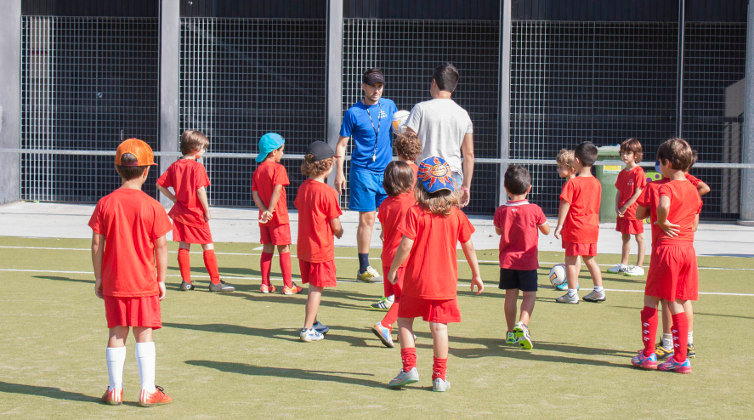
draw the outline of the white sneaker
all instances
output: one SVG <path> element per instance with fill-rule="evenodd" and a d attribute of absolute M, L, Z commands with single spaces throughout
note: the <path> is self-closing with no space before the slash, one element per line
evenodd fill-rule
<path fill-rule="evenodd" d="M 627 276 L 644 276 L 645 274 L 645 270 L 640 266 L 631 265 L 622 273 Z"/>
<path fill-rule="evenodd" d="M 400 388 L 406 385 L 418 382 L 419 380 L 419 375 L 416 367 L 412 367 L 408 372 L 400 371 L 398 375 L 389 381 L 388 387 L 393 388 Z"/>
<path fill-rule="evenodd" d="M 613 267 L 607 269 L 607 272 L 612 273 L 621 273 L 626 271 L 628 267 L 629 266 L 625 265 L 618 263 L 620 264 L 617 264 Z"/>
<path fill-rule="evenodd" d="M 450 390 L 451 386 L 450 382 L 441 378 L 435 378 L 433 381 L 433 391 L 438 392 L 444 392 Z"/>
<path fill-rule="evenodd" d="M 300 331 L 300 340 L 306 342 L 321 341 L 325 336 L 312 328 L 309 329 L 303 328 Z"/>
<path fill-rule="evenodd" d="M 567 293 L 562 296 L 556 298 L 556 302 L 559 303 L 574 304 L 578 304 L 580 300 L 579 295 L 577 294 L 571 295 Z"/>
<path fill-rule="evenodd" d="M 368 266 L 363 273 L 357 273 L 357 280 L 369 283 L 382 282 L 383 278 L 382 277 L 377 270 L 370 266 Z"/>

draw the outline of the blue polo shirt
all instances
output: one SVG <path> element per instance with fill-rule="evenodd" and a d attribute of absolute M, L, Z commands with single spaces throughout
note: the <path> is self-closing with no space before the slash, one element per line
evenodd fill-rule
<path fill-rule="evenodd" d="M 355 104 L 346 111 L 339 134 L 343 137 L 351 137 L 353 141 L 353 147 L 351 155 L 351 168 L 370 170 L 375 173 L 382 173 L 392 159 L 392 148 L 391 129 L 393 115 L 398 109 L 392 100 L 380 98 L 377 104 L 368 106 L 360 101 Z M 375 131 L 380 132 L 378 140 Z M 373 154 L 377 158 L 373 161 Z"/>

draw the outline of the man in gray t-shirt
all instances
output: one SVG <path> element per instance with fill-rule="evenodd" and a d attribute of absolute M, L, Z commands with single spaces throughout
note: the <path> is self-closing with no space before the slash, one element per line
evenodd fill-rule
<path fill-rule="evenodd" d="M 430 93 L 433 99 L 416 104 L 412 110 L 406 122 L 406 127 L 416 133 L 421 140 L 423 149 L 418 161 L 430 156 L 441 156 L 447 161 L 453 171 L 454 181 L 459 185 L 462 192 L 461 199 L 461 206 L 468 205 L 470 198 L 470 188 L 474 167 L 473 124 L 467 112 L 450 98 L 456 87 L 459 79 L 459 74 L 455 66 L 449 63 L 444 63 L 435 68 L 430 89 Z"/>

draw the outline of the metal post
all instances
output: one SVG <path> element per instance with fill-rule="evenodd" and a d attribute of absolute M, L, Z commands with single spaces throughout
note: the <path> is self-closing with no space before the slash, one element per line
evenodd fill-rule
<path fill-rule="evenodd" d="M 683 98 L 684 76 L 685 31 L 685 0 L 679 0 L 678 19 L 677 57 L 677 69 L 676 116 L 676 137 L 682 137 L 683 133 Z"/>
<path fill-rule="evenodd" d="M 499 23 L 500 27 L 500 34 L 499 81 L 499 124 L 500 159 L 509 159 L 510 151 L 509 147 L 510 135 L 510 69 L 511 47 L 512 18 L 511 13 L 511 0 L 504 0 L 501 4 Z M 499 169 L 500 176 L 498 202 L 501 205 L 507 201 L 507 197 L 503 181 L 503 176 L 507 168 L 508 164 L 501 161 Z"/>
<path fill-rule="evenodd" d="M 21 145 L 20 126 L 20 68 L 21 32 L 21 0 L 10 0 L 3 3 L 4 12 L 0 16 L 0 39 L 6 40 L 0 44 L 0 79 L 4 82 L 0 84 L 0 148 L 19 149 Z M 0 153 L 0 165 L 3 181 L 0 185 L 0 204 L 16 201 L 20 200 L 20 155 L 16 153 Z"/>
<path fill-rule="evenodd" d="M 327 54 L 328 58 L 327 71 L 327 117 L 326 140 L 334 149 L 337 143 L 339 130 L 342 117 L 342 77 L 343 53 L 342 49 L 343 45 L 343 4 L 342 0 L 329 0 L 327 4 Z M 331 186 L 334 183 L 335 171 L 332 171 L 327 181 Z"/>
<path fill-rule="evenodd" d="M 180 37 L 180 11 L 179 2 L 175 0 L 161 0 L 160 5 L 160 148 L 161 152 L 177 152 L 179 139 L 179 59 Z M 164 172 L 176 159 L 177 157 L 161 156 L 159 160 L 160 173 Z M 161 204 L 166 205 L 171 204 L 167 197 L 161 196 Z"/>
<path fill-rule="evenodd" d="M 742 141 L 742 163 L 754 163 L 754 0 L 750 0 L 748 5 L 745 73 L 745 96 Z M 740 215 L 738 223 L 742 225 L 754 226 L 754 169 L 741 169 Z"/>

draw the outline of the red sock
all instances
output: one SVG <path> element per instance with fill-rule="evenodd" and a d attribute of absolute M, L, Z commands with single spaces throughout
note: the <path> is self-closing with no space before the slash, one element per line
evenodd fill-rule
<path fill-rule="evenodd" d="M 674 354 L 673 356 L 675 361 L 682 364 L 687 358 L 688 330 L 688 319 L 684 311 L 677 314 L 672 314 L 673 326 L 671 330 L 673 336 Z"/>
<path fill-rule="evenodd" d="M 273 253 L 268 253 L 262 252 L 260 262 L 261 274 L 262 280 L 262 284 L 265 285 L 270 286 L 270 282 L 271 264 L 273 256 Z"/>
<path fill-rule="evenodd" d="M 203 252 L 204 263 L 210 277 L 210 281 L 214 284 L 218 284 L 220 282 L 218 266 L 216 257 L 213 249 L 208 249 Z"/>
<path fill-rule="evenodd" d="M 290 252 L 282 253 L 279 255 L 281 272 L 284 282 L 284 286 L 289 288 L 292 287 L 292 278 L 291 259 Z"/>
<path fill-rule="evenodd" d="M 381 322 L 381 325 L 392 330 L 392 325 L 397 321 L 401 291 L 400 282 L 395 285 L 391 284 L 393 288 L 392 290 L 393 292 L 394 300 L 392 305 L 386 314 Z"/>
<path fill-rule="evenodd" d="M 189 249 L 179 248 L 178 253 L 178 260 L 179 270 L 183 281 L 191 284 L 191 279 L 190 272 L 191 270 Z"/>
<path fill-rule="evenodd" d="M 433 369 L 432 380 L 439 378 L 445 380 L 446 375 L 447 363 L 447 358 L 441 359 L 433 356 Z"/>
<path fill-rule="evenodd" d="M 401 356 L 403 367 L 403 371 L 406 372 L 417 366 L 416 363 L 417 359 L 415 347 L 411 347 L 407 348 L 401 348 Z"/>
<path fill-rule="evenodd" d="M 641 311 L 642 337 L 644 348 L 644 356 L 648 356 L 654 353 L 654 341 L 658 325 L 658 313 L 657 308 L 653 308 L 645 306 Z"/>

